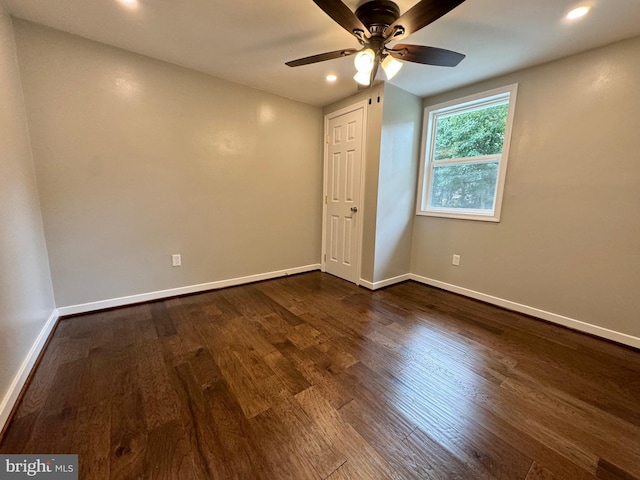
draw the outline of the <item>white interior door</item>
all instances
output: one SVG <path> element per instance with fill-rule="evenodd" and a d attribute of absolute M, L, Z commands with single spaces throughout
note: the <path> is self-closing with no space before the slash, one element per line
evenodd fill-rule
<path fill-rule="evenodd" d="M 328 119 L 326 171 L 326 209 L 324 229 L 325 235 L 325 271 L 349 281 L 358 283 L 359 265 L 361 213 L 360 208 L 362 158 L 363 154 L 363 128 L 364 106 Z"/>

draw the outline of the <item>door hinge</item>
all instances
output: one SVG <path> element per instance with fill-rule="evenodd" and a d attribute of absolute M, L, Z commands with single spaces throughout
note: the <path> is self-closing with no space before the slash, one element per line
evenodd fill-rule
<path fill-rule="evenodd" d="M 328 197 L 329 196 L 325 195 L 324 203 L 327 204 L 328 204 Z"/>
<path fill-rule="evenodd" d="M 324 255 L 324 260 L 326 263 L 326 252 Z"/>
<path fill-rule="evenodd" d="M 328 135 L 326 135 L 326 143 L 329 144 L 330 142 L 330 136 Z"/>

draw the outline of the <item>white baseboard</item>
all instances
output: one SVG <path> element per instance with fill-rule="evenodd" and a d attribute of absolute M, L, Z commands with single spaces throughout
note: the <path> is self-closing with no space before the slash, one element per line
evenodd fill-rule
<path fill-rule="evenodd" d="M 591 324 L 550 312 L 479 292 L 458 286 L 414 274 L 410 274 L 410 278 L 418 282 L 463 295 L 511 310 L 529 315 L 576 330 L 587 333 L 629 346 L 640 349 L 640 338 Z"/>
<path fill-rule="evenodd" d="M 362 286 L 370 290 L 374 290 L 374 283 L 361 279 L 359 279 L 358 284 L 360 286 Z"/>
<path fill-rule="evenodd" d="M 58 311 L 54 310 L 49 317 L 39 334 L 15 376 L 0 405 L 0 431 L 5 427 L 14 406 L 29 376 L 34 365 L 37 360 L 59 317 Z"/>
<path fill-rule="evenodd" d="M 300 267 L 229 279 L 188 286 L 109 299 L 100 301 L 61 307 L 58 310 L 60 316 L 71 315 L 144 302 L 175 296 L 200 292 L 234 286 L 291 275 L 320 269 L 320 264 L 313 264 Z"/>
<path fill-rule="evenodd" d="M 359 284 L 371 290 L 375 290 L 395 284 L 408 280 L 412 278 L 411 274 L 404 274 L 399 276 L 398 276 L 375 282 L 371 282 L 361 279 L 360 278 Z"/>

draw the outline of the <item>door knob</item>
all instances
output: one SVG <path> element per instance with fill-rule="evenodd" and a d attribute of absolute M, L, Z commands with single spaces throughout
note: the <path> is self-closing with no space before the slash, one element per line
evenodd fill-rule
<path fill-rule="evenodd" d="M 351 212 L 352 212 L 356 213 L 358 210 L 357 206 L 354 206 L 350 208 Z"/>

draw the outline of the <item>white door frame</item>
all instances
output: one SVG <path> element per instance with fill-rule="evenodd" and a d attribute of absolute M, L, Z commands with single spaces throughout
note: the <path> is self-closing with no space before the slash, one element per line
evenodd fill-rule
<path fill-rule="evenodd" d="M 364 215 L 364 202 L 366 159 L 367 106 L 367 100 L 363 100 L 352 105 L 330 113 L 324 116 L 324 138 L 323 143 L 324 147 L 323 172 L 323 189 L 322 206 L 323 204 L 322 230 L 321 272 L 326 272 L 326 243 L 327 221 L 328 171 L 328 160 L 329 147 L 328 140 L 330 135 L 329 128 L 329 124 L 332 119 L 357 110 L 361 108 L 363 112 L 362 123 L 362 134 L 360 188 L 359 197 L 357 201 L 360 217 L 357 228 L 356 241 L 357 241 L 356 270 L 356 285 L 361 285 L 361 263 Z"/>

